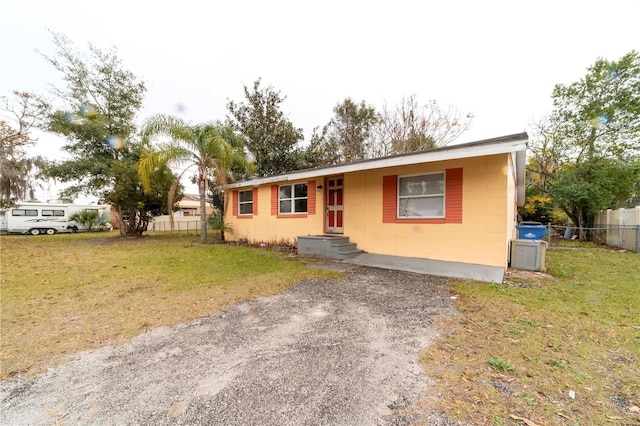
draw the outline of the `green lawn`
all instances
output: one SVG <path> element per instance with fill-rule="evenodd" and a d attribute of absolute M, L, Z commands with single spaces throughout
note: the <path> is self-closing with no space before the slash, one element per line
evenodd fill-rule
<path fill-rule="evenodd" d="M 555 249 L 547 252 L 548 275 L 535 273 L 509 277 L 513 286 L 451 279 L 453 295 L 461 316 L 441 318 L 441 340 L 424 350 L 423 360 L 426 374 L 437 382 L 427 402 L 454 417 L 475 424 L 523 424 L 523 418 L 541 425 L 637 424 L 640 420 L 640 261 L 640 254 L 593 249 Z M 0 237 L 1 277 L 1 379 L 20 373 L 34 374 L 75 357 L 79 351 L 123 343 L 149 328 L 183 322 L 209 314 L 239 300 L 273 294 L 302 279 L 339 275 L 307 267 L 299 259 L 262 249 L 216 244 L 199 244 L 197 236 L 156 235 L 142 238 L 119 238 L 114 232 L 72 235 Z"/>
<path fill-rule="evenodd" d="M 33 375 L 53 365 L 67 361 L 80 351 L 122 343 L 150 328 L 183 322 L 207 315 L 240 300 L 275 294 L 294 283 L 307 278 L 334 276 L 338 274 L 310 268 L 296 258 L 261 249 L 219 244 L 200 244 L 196 235 L 158 235 L 139 238 L 121 238 L 115 233 L 60 234 L 51 236 L 0 236 L 1 277 L 0 304 L 1 311 L 0 326 L 1 331 L 0 378 L 5 378 L 22 372 Z"/>
<path fill-rule="evenodd" d="M 428 375 L 436 379 L 438 390 L 445 398 L 431 398 L 452 416 L 476 424 L 523 424 L 522 418 L 544 425 L 564 425 L 639 424 L 640 418 L 640 253 L 597 249 L 558 249 L 547 251 L 548 276 L 534 273 L 508 279 L 515 284 L 527 286 L 489 284 L 469 281 L 457 281 L 453 287 L 457 297 L 456 304 L 462 315 L 458 318 L 442 319 L 443 337 L 436 345 L 427 349 L 423 358 Z"/>

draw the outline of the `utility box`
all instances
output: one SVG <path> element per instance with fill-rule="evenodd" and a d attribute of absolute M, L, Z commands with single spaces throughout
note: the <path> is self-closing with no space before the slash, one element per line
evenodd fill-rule
<path fill-rule="evenodd" d="M 517 239 L 512 241 L 511 252 L 511 267 L 517 269 L 546 272 L 545 263 L 545 257 L 547 242 L 539 240 Z"/>

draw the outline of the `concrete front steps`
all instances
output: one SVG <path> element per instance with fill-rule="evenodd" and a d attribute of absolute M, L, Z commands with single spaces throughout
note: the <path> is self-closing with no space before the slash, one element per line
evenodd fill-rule
<path fill-rule="evenodd" d="M 311 257 L 336 260 L 343 260 L 351 258 L 365 252 L 357 248 L 357 244 L 349 242 L 349 237 L 340 235 L 310 235 L 306 236 L 297 236 L 297 251 L 299 256 Z"/>

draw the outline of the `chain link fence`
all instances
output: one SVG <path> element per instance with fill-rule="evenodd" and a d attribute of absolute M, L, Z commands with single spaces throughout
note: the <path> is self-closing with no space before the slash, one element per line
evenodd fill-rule
<path fill-rule="evenodd" d="M 583 240 L 636 252 L 640 252 L 640 207 L 635 208 L 601 211 L 594 219 L 594 226 L 589 228 L 581 228 L 569 226 L 553 225 L 547 224 L 547 234 L 541 238 L 547 242 L 550 249 L 555 239 L 556 243 L 560 240 L 572 240 L 577 239 L 581 236 Z M 526 238 L 521 236 L 520 231 L 518 232 L 519 238 Z"/>
<path fill-rule="evenodd" d="M 617 247 L 636 252 L 640 251 L 640 226 L 628 225 L 615 225 L 611 224 L 603 227 L 582 228 L 586 235 L 588 240 L 598 244 L 603 244 L 612 247 Z M 563 239 L 577 239 L 579 235 L 580 229 L 576 227 L 558 226 L 552 225 L 550 228 L 550 236 Z"/>

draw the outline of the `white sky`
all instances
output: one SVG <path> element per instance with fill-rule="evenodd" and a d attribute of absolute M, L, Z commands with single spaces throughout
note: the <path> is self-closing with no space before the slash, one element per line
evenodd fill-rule
<path fill-rule="evenodd" d="M 200 1 L 189 0 L 173 1 L 112 0 L 105 2 L 59 0 L 0 0 L 0 94 L 5 95 L 12 89 L 49 95 L 48 84 L 59 82 L 60 75 L 35 50 L 51 54 L 55 49 L 47 29 L 67 35 L 82 50 L 86 50 L 89 42 L 102 48 L 116 47 L 125 67 L 144 80 L 148 89 L 140 120 L 156 113 L 173 114 L 193 123 L 225 118 L 227 100 L 244 101 L 243 85 L 250 86 L 259 77 L 287 97 L 282 108 L 296 127 L 303 127 L 307 140 L 313 128 L 328 123 L 334 106 L 347 97 L 380 107 L 385 103 L 395 105 L 402 97 L 415 93 L 423 103 L 434 98 L 443 107 L 450 106 L 475 115 L 471 128 L 456 141 L 467 142 L 529 130 L 529 124 L 551 110 L 551 92 L 555 84 L 576 82 L 599 57 L 616 60 L 633 49 L 640 50 L 640 0 L 579 1 L 567 0 L 540 0 L 533 2 L 483 0 L 407 1 L 299 1 L 270 0 Z M 39 140 L 37 150 L 51 159 L 59 158 L 60 141 L 44 134 Z"/>

